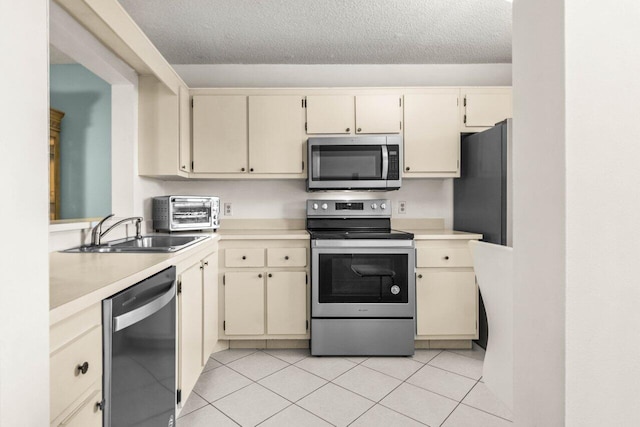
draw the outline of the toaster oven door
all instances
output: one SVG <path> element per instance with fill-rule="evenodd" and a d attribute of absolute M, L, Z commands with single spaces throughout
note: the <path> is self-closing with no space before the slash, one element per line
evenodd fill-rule
<path fill-rule="evenodd" d="M 217 222 L 218 208 L 214 198 L 195 198 L 173 197 L 170 201 L 170 228 L 172 231 L 187 230 L 212 229 Z"/>

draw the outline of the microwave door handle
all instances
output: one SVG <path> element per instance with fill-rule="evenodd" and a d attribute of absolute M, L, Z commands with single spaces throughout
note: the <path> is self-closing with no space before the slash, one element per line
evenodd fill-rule
<path fill-rule="evenodd" d="M 382 175 L 381 179 L 383 180 L 387 180 L 388 172 L 389 158 L 388 153 L 388 149 L 386 145 L 382 145 L 384 146 L 381 146 L 382 150 Z"/>

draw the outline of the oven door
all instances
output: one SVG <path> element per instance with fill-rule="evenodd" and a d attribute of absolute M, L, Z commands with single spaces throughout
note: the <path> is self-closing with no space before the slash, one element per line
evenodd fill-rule
<path fill-rule="evenodd" d="M 343 240 L 322 241 L 316 240 L 312 249 L 312 317 L 338 317 L 413 318 L 415 310 L 415 252 L 412 241 L 402 241 L 403 247 L 393 247 L 388 245 L 393 241 L 386 240 L 382 241 L 362 240 L 355 241 Z"/>

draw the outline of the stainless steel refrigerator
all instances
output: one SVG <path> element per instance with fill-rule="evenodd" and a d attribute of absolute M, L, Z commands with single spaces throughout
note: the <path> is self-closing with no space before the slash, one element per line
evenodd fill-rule
<path fill-rule="evenodd" d="M 512 119 L 507 119 L 488 130 L 463 137 L 461 141 L 461 177 L 454 180 L 454 219 L 453 226 L 456 230 L 483 234 L 483 241 L 512 247 L 512 211 L 511 207 L 512 183 L 511 147 L 512 135 Z M 480 299 L 479 334 L 478 344 L 485 348 L 489 332 L 487 328 L 486 315 L 481 297 Z"/>

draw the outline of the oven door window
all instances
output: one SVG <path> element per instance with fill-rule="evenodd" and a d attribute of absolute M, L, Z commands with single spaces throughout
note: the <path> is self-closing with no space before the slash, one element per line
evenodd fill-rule
<path fill-rule="evenodd" d="M 346 254 L 320 254 L 318 270 L 319 276 L 319 303 L 408 303 L 408 256 L 404 254 Z"/>
<path fill-rule="evenodd" d="M 347 146 L 341 145 L 339 146 L 316 146 L 312 147 L 312 159 L 314 166 L 312 179 L 321 181 L 328 180 L 382 180 L 383 164 L 382 146 Z"/>

